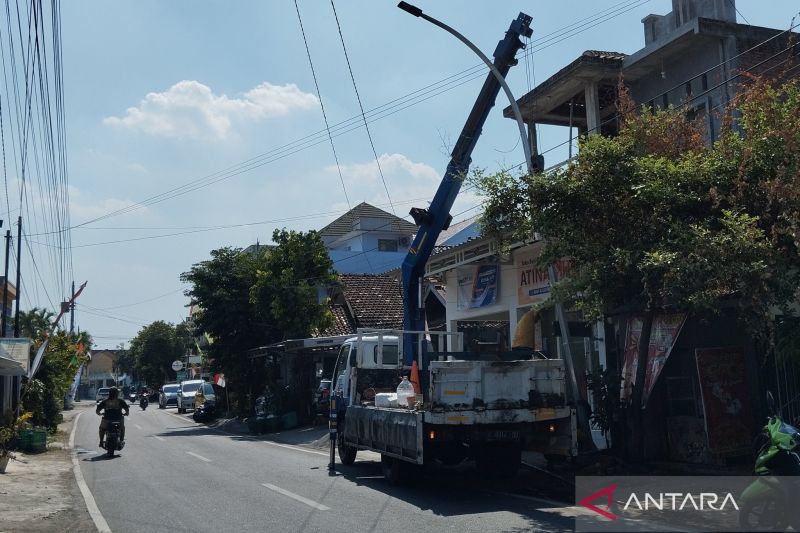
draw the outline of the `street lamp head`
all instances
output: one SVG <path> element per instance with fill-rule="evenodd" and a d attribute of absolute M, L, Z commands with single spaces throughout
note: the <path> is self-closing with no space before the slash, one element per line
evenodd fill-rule
<path fill-rule="evenodd" d="M 400 1 L 397 7 L 403 10 L 416 17 L 420 17 L 423 13 L 422 9 L 419 8 L 404 1 Z"/>

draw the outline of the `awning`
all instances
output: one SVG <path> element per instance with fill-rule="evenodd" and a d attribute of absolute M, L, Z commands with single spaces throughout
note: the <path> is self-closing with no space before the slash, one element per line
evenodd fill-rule
<path fill-rule="evenodd" d="M 0 375 L 5 376 L 23 376 L 27 374 L 27 371 L 21 363 L 15 360 L 9 359 L 4 357 L 0 357 Z"/>

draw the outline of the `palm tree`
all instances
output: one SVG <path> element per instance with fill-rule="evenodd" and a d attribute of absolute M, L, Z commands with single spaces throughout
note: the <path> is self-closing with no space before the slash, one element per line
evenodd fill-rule
<path fill-rule="evenodd" d="M 52 312 L 43 308 L 35 307 L 28 311 L 20 311 L 19 315 L 20 327 L 20 336 L 27 337 L 33 339 L 39 339 L 50 327 L 55 314 Z"/>

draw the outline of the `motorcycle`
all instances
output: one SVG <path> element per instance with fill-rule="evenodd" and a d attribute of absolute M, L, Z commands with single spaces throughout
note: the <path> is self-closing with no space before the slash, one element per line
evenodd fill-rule
<path fill-rule="evenodd" d="M 768 391 L 767 402 L 770 414 L 766 424 L 756 440 L 757 448 L 754 472 L 758 477 L 743 492 L 740 499 L 739 522 L 744 531 L 781 531 L 791 525 L 794 530 L 800 530 L 800 509 L 796 502 L 796 496 L 800 487 L 800 437 L 800 432 L 794 427 L 782 421 L 779 409 L 776 408 L 773 396 Z"/>
<path fill-rule="evenodd" d="M 114 421 L 115 422 L 110 422 L 109 426 L 106 432 L 104 447 L 108 457 L 113 457 L 115 451 L 124 449 L 125 442 L 121 440 L 121 435 L 122 423 Z"/>
<path fill-rule="evenodd" d="M 215 406 L 210 402 L 207 401 L 195 407 L 193 414 L 193 420 L 196 422 L 205 422 L 210 420 L 214 417 L 215 413 Z"/>
<path fill-rule="evenodd" d="M 141 409 L 144 411 L 148 405 L 148 400 L 146 395 L 144 394 L 143 394 L 140 400 L 139 404 Z"/>

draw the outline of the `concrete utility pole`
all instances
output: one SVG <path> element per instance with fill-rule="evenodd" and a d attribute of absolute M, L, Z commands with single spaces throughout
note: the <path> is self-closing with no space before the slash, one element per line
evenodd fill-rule
<path fill-rule="evenodd" d="M 70 333 L 74 333 L 74 327 L 75 305 L 75 299 L 73 296 L 70 303 Z M 71 287 L 72 291 L 71 294 L 74 295 L 75 293 L 75 284 L 73 280 Z"/>
<path fill-rule="evenodd" d="M 4 282 L 3 304 L 2 309 L 2 318 L 0 321 L 0 329 L 2 329 L 2 337 L 6 337 L 8 306 L 8 294 L 9 286 L 8 282 L 9 268 L 9 257 L 10 251 L 11 231 L 7 229 L 5 239 L 5 259 Z"/>
<path fill-rule="evenodd" d="M 15 312 L 14 333 L 14 337 L 17 338 L 20 336 L 20 325 L 19 321 L 21 288 L 21 244 L 22 222 L 22 216 L 18 217 L 17 247 L 16 292 Z"/>

